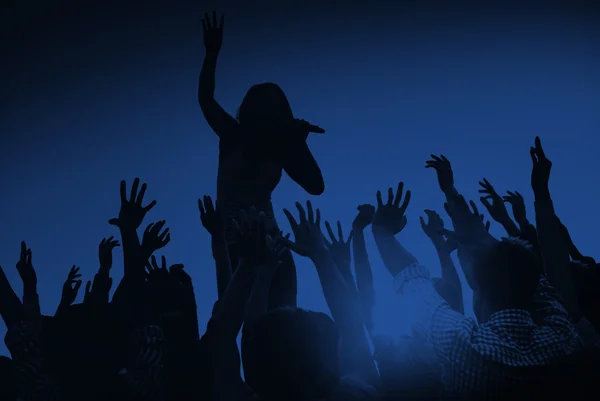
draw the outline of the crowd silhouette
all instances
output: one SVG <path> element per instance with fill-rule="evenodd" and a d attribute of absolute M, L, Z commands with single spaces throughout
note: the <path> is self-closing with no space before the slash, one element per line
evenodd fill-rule
<path fill-rule="evenodd" d="M 333 227 L 310 202 L 296 202 L 296 211 L 284 210 L 290 229 L 284 228 L 275 220 L 271 197 L 284 171 L 310 195 L 321 195 L 326 182 L 305 140 L 311 133 L 324 134 L 323 128 L 295 117 L 282 89 L 272 82 L 251 86 L 234 117 L 227 113 L 214 98 L 216 65 L 223 38 L 224 19 L 215 13 L 202 19 L 206 54 L 199 79 L 198 102 L 208 124 L 219 137 L 219 163 L 216 200 L 207 195 L 198 201 L 201 223 L 210 234 L 218 297 L 204 332 L 200 331 L 193 281 L 182 264 L 171 264 L 157 253 L 171 241 L 164 219 L 147 225 L 140 238 L 138 230 L 157 201 L 147 202 L 147 185 L 136 178 L 129 184 L 120 182 L 120 211 L 108 222 L 119 229 L 121 240 L 110 237 L 99 242 L 99 270 L 85 286 L 83 303 L 74 304 L 83 280 L 76 265 L 67 274 L 58 308 L 53 316 L 41 315 L 33 253 L 23 241 L 16 268 L 24 286 L 19 299 L 0 267 L 0 314 L 8 330 L 5 341 L 12 358 L 0 357 L 0 400 L 55 401 L 135 400 L 146 401 L 212 400 L 216 401 L 407 400 L 509 400 L 543 398 L 594 399 L 600 374 L 600 323 L 599 266 L 592 257 L 582 255 L 554 211 L 549 185 L 552 164 L 537 136 L 530 150 L 532 165 L 530 175 L 536 222 L 527 221 L 525 197 L 514 191 L 501 196 L 486 178 L 479 182 L 480 201 L 488 213 L 506 231 L 506 238 L 494 238 L 489 232 L 490 225 L 473 200 L 468 202 L 456 187 L 450 159 L 433 153 L 424 166 L 436 174 L 451 231 L 437 211 L 425 210 L 419 222 L 439 257 L 442 277 L 436 278 L 396 238 L 406 226 L 412 192 L 402 184 L 372 195 L 373 204 L 358 205 L 356 217 L 345 229 L 340 221 Z M 411 334 L 394 338 L 374 333 L 372 312 L 377 299 L 365 240 L 369 227 L 398 299 L 408 299 L 416 312 L 410 322 Z M 297 306 L 297 283 L 293 254 L 313 262 L 331 315 Z M 452 255 L 454 251 L 473 295 L 474 318 L 466 317 L 461 282 Z M 123 277 L 110 299 L 114 247 L 123 247 Z M 389 319 L 404 319 L 390 311 Z M 241 348 L 236 342 L 241 330 Z"/>

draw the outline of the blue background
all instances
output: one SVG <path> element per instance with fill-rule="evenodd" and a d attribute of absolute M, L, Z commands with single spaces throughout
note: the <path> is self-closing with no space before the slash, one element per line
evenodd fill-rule
<path fill-rule="evenodd" d="M 173 240 L 163 252 L 171 263 L 183 262 L 195 283 L 200 325 L 205 325 L 216 297 L 215 272 L 208 238 L 198 218 L 197 199 L 204 194 L 215 195 L 218 141 L 203 119 L 196 100 L 197 78 L 204 54 L 200 24 L 201 12 L 215 9 L 226 14 L 225 38 L 218 68 L 216 97 L 233 115 L 247 89 L 254 83 L 274 81 L 286 91 L 295 114 L 327 129 L 327 135 L 308 138 L 326 179 L 326 193 L 312 200 L 327 220 L 341 220 L 348 229 L 360 203 L 375 203 L 375 192 L 404 181 L 414 194 L 408 211 L 409 225 L 398 239 L 437 275 L 440 267 L 433 246 L 422 232 L 417 219 L 425 208 L 444 211 L 434 172 L 423 167 L 430 153 L 443 153 L 452 160 L 458 189 L 468 197 L 477 198 L 477 181 L 485 175 L 499 191 L 518 190 L 526 197 L 531 217 L 530 163 L 528 148 L 539 134 L 554 165 L 551 187 L 558 212 L 584 254 L 593 252 L 598 224 L 597 154 L 600 101 L 597 13 L 589 4 L 548 2 L 539 7 L 526 5 L 476 6 L 462 2 L 406 2 L 392 8 L 381 2 L 332 4 L 321 2 L 319 8 L 308 2 L 260 2 L 257 8 L 224 1 L 191 5 L 182 1 L 75 5 L 59 0 L 50 3 L 4 6 L 2 35 L 3 81 L 0 127 L 0 262 L 19 295 L 22 287 L 15 268 L 21 239 L 32 248 L 43 314 L 53 314 L 58 304 L 62 286 L 71 265 L 80 265 L 85 279 L 91 279 L 98 266 L 97 247 L 102 237 L 119 234 L 107 221 L 119 212 L 119 180 L 139 177 L 148 184 L 147 199 L 159 201 L 144 224 L 166 218 Z M 410 309 L 394 306 L 390 280 L 369 235 L 367 239 L 378 292 L 377 331 L 402 332 Z M 316 273 L 309 261 L 297 257 L 300 306 L 326 311 Z M 310 198 L 286 176 L 272 197 L 283 228 L 288 226 L 280 209 Z M 117 249 L 112 275 L 116 282 L 122 276 L 121 249 Z M 471 295 L 465 290 L 465 303 L 471 315 Z M 497 225 L 491 231 L 502 234 Z"/>

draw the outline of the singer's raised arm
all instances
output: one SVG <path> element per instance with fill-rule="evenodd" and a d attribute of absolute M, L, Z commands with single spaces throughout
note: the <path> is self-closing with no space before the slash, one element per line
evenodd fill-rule
<path fill-rule="evenodd" d="M 238 122 L 228 113 L 224 109 L 216 100 L 214 96 L 215 88 L 215 79 L 217 59 L 217 54 L 211 54 L 207 53 L 199 76 L 198 95 L 198 100 L 200 107 L 207 122 L 212 129 L 219 137 L 230 136 L 236 134 L 238 127 Z"/>
<path fill-rule="evenodd" d="M 204 41 L 206 53 L 199 78 L 198 93 L 198 101 L 201 109 L 208 124 L 219 137 L 231 136 L 237 132 L 238 126 L 236 119 L 226 112 L 214 98 L 216 67 L 219 53 L 222 45 L 224 19 L 222 16 L 219 24 L 217 21 L 217 14 L 213 12 L 212 19 L 207 13 L 203 20 Z"/>

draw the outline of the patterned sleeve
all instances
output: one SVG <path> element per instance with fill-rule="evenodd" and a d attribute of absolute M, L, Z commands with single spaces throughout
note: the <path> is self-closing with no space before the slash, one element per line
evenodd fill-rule
<path fill-rule="evenodd" d="M 130 391 L 136 396 L 144 400 L 160 401 L 165 399 L 167 382 L 166 371 L 167 344 L 162 331 L 158 326 L 147 326 L 137 330 L 131 336 L 129 348 L 130 352 L 129 365 L 124 376 L 125 380 Z"/>
<path fill-rule="evenodd" d="M 557 335 L 572 336 L 576 330 L 565 307 L 563 306 L 561 298 L 557 290 L 551 285 L 546 277 L 542 275 L 537 293 L 530 311 L 535 322 L 540 325 L 545 325 L 550 327 L 555 331 Z"/>
<path fill-rule="evenodd" d="M 409 297 L 416 310 L 415 315 L 416 321 L 412 329 L 417 333 L 426 337 L 432 343 L 437 354 L 444 360 L 450 358 L 452 351 L 461 338 L 470 338 L 474 330 L 478 327 L 476 321 L 453 310 L 437 292 L 426 268 L 416 263 L 402 270 L 395 278 L 395 288 L 401 296 Z"/>
<path fill-rule="evenodd" d="M 64 401 L 65 399 L 56 381 L 50 373 L 44 354 L 43 341 L 41 333 L 41 324 L 37 321 L 22 321 L 10 327 L 5 339 L 5 343 L 10 352 L 15 365 L 16 373 L 16 385 L 21 399 L 25 401 Z"/>

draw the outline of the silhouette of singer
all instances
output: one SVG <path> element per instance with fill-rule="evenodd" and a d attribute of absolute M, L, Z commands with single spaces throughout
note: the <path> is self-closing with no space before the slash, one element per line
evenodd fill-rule
<path fill-rule="evenodd" d="M 323 129 L 304 120 L 294 118 L 288 99 L 280 87 L 273 83 L 265 83 L 252 86 L 245 95 L 234 119 L 214 98 L 216 65 L 223 38 L 224 16 L 219 21 L 215 11 L 211 18 L 207 13 L 202 22 L 206 53 L 199 78 L 198 97 L 199 105 L 208 124 L 219 137 L 219 161 L 217 185 L 217 204 L 226 228 L 228 249 L 232 268 L 237 266 L 238 259 L 232 220 L 238 217 L 240 210 L 246 210 L 252 206 L 265 214 L 267 227 L 271 236 L 279 235 L 280 230 L 275 219 L 271 199 L 271 194 L 280 181 L 283 171 L 311 195 L 321 195 L 324 190 L 324 181 L 321 171 L 306 142 L 309 133 L 325 133 Z M 278 270 L 272 284 L 269 299 L 269 308 L 296 306 L 297 288 L 296 268 L 290 252 L 287 253 L 283 264 Z"/>

